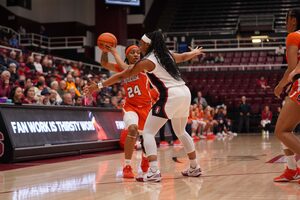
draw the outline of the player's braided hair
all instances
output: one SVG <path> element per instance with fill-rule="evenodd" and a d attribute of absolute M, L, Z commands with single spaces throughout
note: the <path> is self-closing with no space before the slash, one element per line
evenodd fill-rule
<path fill-rule="evenodd" d="M 153 52 L 158 61 L 174 79 L 179 80 L 181 80 L 181 75 L 178 67 L 175 61 L 170 52 L 167 48 L 165 43 L 164 40 L 163 33 L 162 35 L 161 31 L 153 31 L 155 32 L 147 33 L 145 35 L 151 39 L 151 43 L 146 53 L 146 57 L 150 52 L 154 51 Z"/>

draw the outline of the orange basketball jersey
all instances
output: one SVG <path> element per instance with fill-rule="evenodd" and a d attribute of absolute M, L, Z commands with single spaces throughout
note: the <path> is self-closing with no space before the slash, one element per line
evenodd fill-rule
<path fill-rule="evenodd" d="M 299 51 L 300 49 L 300 30 L 293 32 L 289 34 L 288 35 L 286 39 L 286 48 L 288 48 L 290 46 L 297 46 Z M 298 60 L 300 60 L 300 55 L 298 50 Z M 288 60 L 287 57 L 286 59 Z"/>
<path fill-rule="evenodd" d="M 289 34 L 288 35 L 286 39 L 286 48 L 288 48 L 290 46 L 297 46 L 298 48 L 298 61 L 300 60 L 300 56 L 299 52 L 300 48 L 300 30 L 293 32 Z M 289 97 L 295 102 L 300 105 L 300 81 L 299 76 L 293 83 L 291 89 L 290 94 L 289 92 Z"/>
<path fill-rule="evenodd" d="M 138 75 L 132 76 L 123 80 L 122 83 L 126 93 L 125 104 L 129 104 L 133 105 L 137 107 L 143 107 L 148 105 L 152 105 L 152 102 L 156 100 L 158 95 L 158 93 L 156 90 L 150 89 L 150 84 L 146 74 L 144 73 L 139 73 Z M 116 71 L 117 71 L 119 72 L 123 70 L 117 65 L 115 65 Z"/>

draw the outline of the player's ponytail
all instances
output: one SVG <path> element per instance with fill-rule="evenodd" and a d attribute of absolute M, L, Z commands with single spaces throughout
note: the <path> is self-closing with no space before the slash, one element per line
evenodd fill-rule
<path fill-rule="evenodd" d="M 295 8 L 290 10 L 289 10 L 287 14 L 287 16 L 291 17 L 295 17 L 297 22 L 296 30 L 300 30 L 300 10 L 299 8 Z"/>

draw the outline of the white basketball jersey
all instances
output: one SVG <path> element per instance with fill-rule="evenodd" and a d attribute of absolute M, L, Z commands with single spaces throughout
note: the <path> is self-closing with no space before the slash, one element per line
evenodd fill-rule
<path fill-rule="evenodd" d="M 147 72 L 148 77 L 153 85 L 160 91 L 161 87 L 168 88 L 180 86 L 185 85 L 185 83 L 182 79 L 178 80 L 174 79 L 158 61 L 153 52 L 152 52 L 147 56 L 144 58 L 147 59 L 154 63 L 155 64 L 155 68 L 150 72 Z"/>

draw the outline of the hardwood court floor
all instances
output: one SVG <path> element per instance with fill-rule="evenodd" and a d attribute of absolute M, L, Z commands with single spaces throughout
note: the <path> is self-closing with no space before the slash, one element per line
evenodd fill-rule
<path fill-rule="evenodd" d="M 260 136 L 238 136 L 231 139 L 208 141 L 201 141 L 195 144 L 203 171 L 203 176 L 198 178 L 190 178 L 182 177 L 180 173 L 188 165 L 182 147 L 161 147 L 159 151 L 160 165 L 163 178 L 162 183 L 139 183 L 131 179 L 124 180 L 118 177 L 122 168 L 121 163 L 122 153 L 118 153 L 74 160 L 67 159 L 60 162 L 39 165 L 28 163 L 29 167 L 4 171 L 0 171 L 0 200 L 53 199 L 73 200 L 116 199 L 135 199 L 139 200 L 174 199 L 233 200 L 246 200 L 250 199 L 267 200 L 273 200 L 278 199 L 283 200 L 300 199 L 300 185 L 295 183 L 276 184 L 271 180 L 285 169 L 283 163 L 265 163 L 281 153 L 279 142 L 272 136 L 268 139 L 264 139 Z M 140 155 L 140 150 L 134 153 L 135 158 L 133 163 L 136 169 Z M 182 163 L 177 163 L 172 160 L 172 156 L 177 156 Z"/>

